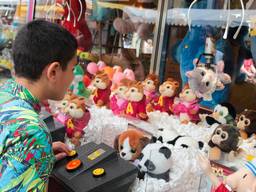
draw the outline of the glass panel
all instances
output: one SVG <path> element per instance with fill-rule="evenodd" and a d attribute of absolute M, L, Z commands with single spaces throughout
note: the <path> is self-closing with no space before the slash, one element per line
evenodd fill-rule
<path fill-rule="evenodd" d="M 164 78 L 171 77 L 179 80 L 183 86 L 188 82 L 189 78 L 187 72 L 193 70 L 195 66 L 195 59 L 204 53 L 211 53 L 214 57 L 210 60 L 207 60 L 207 56 L 202 56 L 201 63 L 206 63 L 208 61 L 215 66 L 212 66 L 218 70 L 215 73 L 220 81 L 217 87 L 207 88 L 197 87 L 198 89 L 213 90 L 213 99 L 209 101 L 205 98 L 201 101 L 201 105 L 212 109 L 217 103 L 228 102 L 232 103 L 239 112 L 246 108 L 251 109 L 256 109 L 256 72 L 254 69 L 256 58 L 255 44 L 256 40 L 255 35 L 256 9 L 256 3 L 253 1 L 244 1 L 244 19 L 241 24 L 243 13 L 241 8 L 240 1 L 231 1 L 230 6 L 227 0 L 218 1 L 208 0 L 195 1 L 189 0 L 169 0 L 167 17 L 166 22 L 166 30 L 164 42 L 167 42 L 163 51 L 166 52 L 166 56 L 162 59 L 161 68 Z M 229 82 L 228 75 L 230 76 L 232 82 Z M 210 87 L 212 81 L 208 82 Z M 192 5 L 191 10 L 188 9 Z M 240 23 L 242 27 L 239 29 Z"/>
<path fill-rule="evenodd" d="M 158 16 L 157 9 L 158 1 L 152 0 L 153 1 L 132 0 L 128 1 L 94 0 L 86 0 L 84 4 L 80 4 L 85 1 L 78 0 L 70 1 L 63 1 L 42 0 L 37 1 L 36 12 L 36 18 L 42 18 L 51 21 L 60 23 L 76 36 L 78 41 L 80 50 L 87 52 L 84 56 L 87 57 L 85 64 L 91 61 L 97 61 L 102 60 L 108 65 L 112 66 L 116 65 L 120 66 L 124 69 L 128 68 L 133 69 L 137 80 L 143 80 L 145 76 L 149 71 L 151 56 L 153 52 L 153 42 L 155 37 L 154 30 L 154 24 Z"/>
<path fill-rule="evenodd" d="M 13 40 L 18 30 L 22 25 L 26 23 L 27 14 L 28 6 L 28 1 L 26 0 L 10 0 L 8 1 L 4 0 L 0 0 L 0 82 L 1 82 L 11 77 L 11 72 L 13 68 L 11 57 L 11 49 Z"/>

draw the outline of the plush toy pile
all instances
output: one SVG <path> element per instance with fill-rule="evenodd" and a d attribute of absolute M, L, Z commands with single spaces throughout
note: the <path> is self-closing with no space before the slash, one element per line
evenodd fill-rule
<path fill-rule="evenodd" d="M 207 181 L 200 166 L 204 169 L 205 160 L 203 154 L 212 160 L 222 163 L 230 163 L 236 167 L 237 163 L 256 156 L 255 121 L 255 111 L 247 110 L 237 115 L 234 107 L 229 103 L 221 103 L 216 105 L 212 113 L 204 114 L 199 113 L 200 108 L 198 94 L 187 85 L 178 93 L 180 83 L 170 77 L 160 85 L 156 74 L 149 74 L 144 81 L 136 81 L 134 74 L 131 69 L 123 69 L 117 66 L 113 67 L 108 66 L 103 62 L 96 63 L 88 63 L 87 68 L 87 73 L 75 71 L 75 75 L 79 75 L 77 79 L 78 86 L 74 83 L 62 102 L 55 104 L 54 116 L 61 122 L 66 125 L 66 142 L 72 147 L 78 146 L 91 141 L 98 143 L 103 142 L 115 148 L 121 157 L 137 166 L 139 172 L 138 177 L 131 187 L 131 191 L 209 191 Z M 82 83 L 83 75 L 89 78 L 90 84 Z M 85 90 L 91 95 L 87 98 L 82 94 Z"/>

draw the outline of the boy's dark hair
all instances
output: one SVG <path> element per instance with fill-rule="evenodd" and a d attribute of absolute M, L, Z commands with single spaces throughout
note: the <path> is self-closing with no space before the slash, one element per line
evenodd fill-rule
<path fill-rule="evenodd" d="M 35 20 L 30 22 L 21 28 L 16 37 L 13 46 L 13 57 L 15 73 L 18 76 L 26 78 L 32 80 L 36 80 L 40 78 L 45 67 L 49 64 L 53 62 L 59 62 L 63 70 L 66 70 L 69 61 L 75 56 L 77 47 L 77 42 L 74 36 L 65 29 L 57 24 L 52 23 L 42 20 Z"/>

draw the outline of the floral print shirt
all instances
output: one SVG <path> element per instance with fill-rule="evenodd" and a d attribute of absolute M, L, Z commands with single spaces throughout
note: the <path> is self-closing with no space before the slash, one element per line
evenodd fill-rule
<path fill-rule="evenodd" d="M 28 191 L 46 191 L 48 180 L 54 164 L 55 158 L 51 147 L 52 143 L 50 133 L 46 125 L 39 117 L 40 106 L 38 101 L 28 90 L 11 79 L 4 83 L 0 88 L 0 191 L 16 192 L 17 191 L 23 192 Z"/>

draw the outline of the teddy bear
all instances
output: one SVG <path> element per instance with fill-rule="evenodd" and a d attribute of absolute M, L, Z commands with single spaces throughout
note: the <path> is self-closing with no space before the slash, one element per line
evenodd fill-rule
<path fill-rule="evenodd" d="M 128 130 L 123 132 L 119 135 L 117 136 L 115 140 L 114 147 L 119 153 L 121 158 L 130 161 L 135 161 L 141 154 L 142 149 L 150 142 L 150 139 L 142 132 L 138 130 L 132 129 L 128 129 Z"/>
<path fill-rule="evenodd" d="M 138 118 L 142 120 L 147 120 L 148 118 L 146 111 L 146 99 L 143 92 L 143 86 L 141 82 L 134 81 L 129 87 L 125 94 L 127 101 L 128 101 L 127 104 L 124 114 L 131 117 Z"/>
<path fill-rule="evenodd" d="M 102 71 L 100 71 L 96 73 L 96 75 L 93 80 L 92 83 L 95 88 L 93 95 L 93 100 L 94 102 L 98 107 L 107 106 L 109 102 L 109 97 L 111 93 L 111 82 L 108 75 Z"/>
<path fill-rule="evenodd" d="M 175 96 L 179 87 L 179 82 L 171 78 L 168 78 L 159 88 L 160 96 L 159 96 L 155 98 L 153 103 L 147 107 L 147 110 L 150 111 L 159 110 L 157 111 L 165 112 L 169 114 L 172 114 L 173 110 L 173 104 Z"/>
<path fill-rule="evenodd" d="M 188 85 L 186 86 L 185 86 L 179 96 L 174 99 L 173 110 L 174 115 L 178 116 L 182 124 L 186 124 L 191 121 L 193 122 L 197 122 L 199 119 L 199 107 L 198 100 L 195 94 L 192 89 L 190 89 Z"/>

